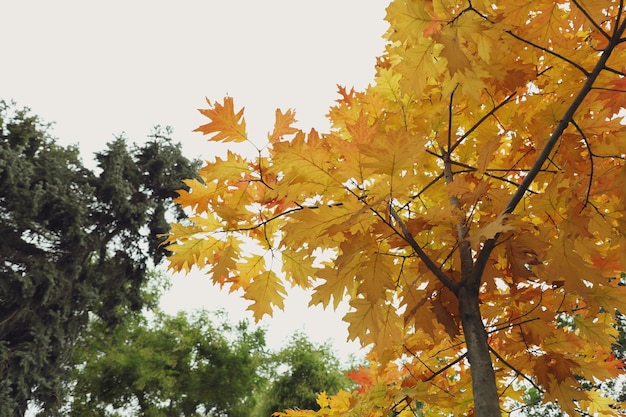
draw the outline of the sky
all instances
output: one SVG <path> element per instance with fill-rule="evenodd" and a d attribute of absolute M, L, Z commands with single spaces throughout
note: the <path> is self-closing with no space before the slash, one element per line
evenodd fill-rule
<path fill-rule="evenodd" d="M 326 116 L 329 108 L 338 97 L 336 84 L 364 89 L 373 80 L 375 59 L 384 49 L 383 35 L 387 28 L 384 18 L 388 0 L 183 0 L 179 1 L 115 0 L 104 2 L 56 0 L 1 0 L 0 34 L 3 63 L 0 67 L 0 99 L 13 100 L 21 107 L 26 106 L 45 121 L 54 123 L 52 133 L 62 145 L 78 144 L 86 165 L 91 166 L 91 155 L 122 134 L 131 142 L 142 143 L 155 125 L 174 127 L 174 140 L 181 142 L 186 157 L 207 160 L 224 153 L 225 147 L 207 142 L 205 137 L 191 131 L 206 122 L 196 109 L 207 107 L 206 99 L 220 102 L 226 95 L 234 98 L 236 108 L 244 107 L 249 137 L 260 144 L 272 128 L 276 108 L 295 109 L 299 127 L 307 131 L 313 127 L 320 131 L 328 130 Z M 303 331 L 316 343 L 331 341 L 342 360 L 352 353 L 362 355 L 357 343 L 346 343 L 347 327 L 340 319 L 347 309 L 344 303 L 337 312 L 307 307 L 306 293 L 290 290 L 284 311 L 261 323 L 268 331 L 268 346 L 278 349 L 294 331 Z M 209 310 L 226 309 L 232 321 L 253 317 L 245 311 L 247 304 L 236 295 L 210 286 L 209 278 L 198 270 L 187 275 L 172 275 L 172 288 L 163 296 L 163 308 L 170 313 L 183 309 L 205 308 Z"/>

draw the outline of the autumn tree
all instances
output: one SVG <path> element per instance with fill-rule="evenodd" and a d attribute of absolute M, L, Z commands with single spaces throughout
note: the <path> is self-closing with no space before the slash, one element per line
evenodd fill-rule
<path fill-rule="evenodd" d="M 377 61 L 375 82 L 363 92 L 339 87 L 340 98 L 330 111 L 331 130 L 325 134 L 296 128 L 294 111 L 276 111 L 276 123 L 265 142 L 248 136 L 242 110 L 236 110 L 231 97 L 200 110 L 210 121 L 197 129 L 215 142 L 248 142 L 254 152 L 247 156 L 229 151 L 199 169 L 200 180 L 187 180 L 191 192 L 181 191 L 177 202 L 194 213 L 189 222 L 175 224 L 168 240 L 172 270 L 189 270 L 193 265 L 207 270 L 214 282 L 243 292 L 257 318 L 282 307 L 288 285 L 312 289 L 311 304 L 334 305 L 347 298 L 352 309 L 346 315 L 350 337 L 372 347 L 369 383 L 357 390 L 319 399 L 321 416 L 352 412 L 417 414 L 416 403 L 427 413 L 497 417 L 507 410 L 508 399 L 519 400 L 528 384 L 572 416 L 583 412 L 618 415 L 620 406 L 597 390 L 581 390 L 581 380 L 606 380 L 623 372 L 623 363 L 610 354 L 617 332 L 613 326 L 615 310 L 626 311 L 626 294 L 615 278 L 626 268 L 626 137 L 619 113 L 626 103 L 625 50 L 626 11 L 622 1 L 598 0 L 546 1 L 398 1 L 387 7 L 387 49 Z"/>
<path fill-rule="evenodd" d="M 167 138 L 156 135 L 141 146 L 129 147 L 123 137 L 113 141 L 96 156 L 97 172 L 83 166 L 77 147 L 59 145 L 38 117 L 11 104 L 0 102 L 0 252 L 0 416 L 23 416 L 29 404 L 39 405 L 49 416 L 60 405 L 74 345 L 84 329 L 90 315 L 99 316 L 104 323 L 115 324 L 130 311 L 140 310 L 147 302 L 140 289 L 148 279 L 150 266 L 159 263 L 167 253 L 160 245 L 159 235 L 169 230 L 166 212 L 173 218 L 184 215 L 170 200 L 181 185 L 180 179 L 194 174 L 198 167 L 182 156 L 180 147 Z"/>

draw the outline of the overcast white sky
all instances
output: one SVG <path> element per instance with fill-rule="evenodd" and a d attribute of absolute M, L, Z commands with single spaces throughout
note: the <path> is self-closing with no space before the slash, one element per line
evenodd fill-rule
<path fill-rule="evenodd" d="M 226 95 L 233 97 L 237 107 L 245 105 L 249 135 L 261 141 L 272 127 L 275 108 L 295 108 L 301 129 L 327 130 L 325 114 L 336 97 L 336 84 L 364 88 L 373 78 L 375 57 L 381 53 L 384 43 L 381 37 L 387 28 L 384 18 L 388 0 L 202 0 L 175 1 L 117 0 L 104 2 L 56 0 L 1 0 L 0 31 L 2 63 L 0 67 L 0 99 L 13 100 L 56 125 L 53 132 L 63 144 L 78 143 L 85 161 L 122 131 L 131 142 L 142 142 L 153 125 L 171 125 L 174 129 L 174 138 L 182 143 L 186 157 L 208 159 L 225 151 L 191 130 L 205 122 L 196 109 L 206 106 L 205 97 L 219 101 Z M 288 300 L 285 313 L 263 323 L 269 328 L 269 346 L 276 347 L 295 330 L 303 330 L 314 340 L 320 342 L 331 338 L 343 357 L 358 350 L 355 344 L 344 344 L 347 331 L 337 314 L 306 308 L 306 302 L 297 294 Z M 244 301 L 209 287 L 208 278 L 199 273 L 188 276 L 173 276 L 174 287 L 165 297 L 164 304 L 169 313 L 181 308 L 227 308 L 232 319 L 246 318 Z"/>

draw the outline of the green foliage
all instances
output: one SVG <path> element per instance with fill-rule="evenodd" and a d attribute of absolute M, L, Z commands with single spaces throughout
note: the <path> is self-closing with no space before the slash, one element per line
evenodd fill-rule
<path fill-rule="evenodd" d="M 149 319 L 144 315 L 132 314 L 111 332 L 98 320 L 93 320 L 76 350 L 71 391 L 62 415 L 75 417 L 152 416 L 192 416 L 269 417 L 274 411 L 292 407 L 301 408 L 311 406 L 319 392 L 336 393 L 339 388 L 347 388 L 351 385 L 329 345 L 315 345 L 302 334 L 295 334 L 289 344 L 277 352 L 267 351 L 265 345 L 265 331 L 261 329 L 250 329 L 246 321 L 231 325 L 222 313 L 212 314 L 202 311 L 192 314 L 181 313 L 171 316 L 157 311 Z"/>
<path fill-rule="evenodd" d="M 274 412 L 292 408 L 307 409 L 315 409 L 319 408 L 316 401 L 317 395 L 324 390 L 328 395 L 336 394 L 341 388 L 348 389 L 352 384 L 342 371 L 339 361 L 333 353 L 329 344 L 316 345 L 311 342 L 302 334 L 295 334 L 286 347 L 275 354 L 274 361 L 278 374 L 272 378 L 272 382 L 264 397 L 264 401 L 260 409 L 259 416 L 269 416 Z"/>
<path fill-rule="evenodd" d="M 144 317 L 136 315 L 109 334 L 102 328 L 102 322 L 93 321 L 76 358 L 77 365 L 74 369 L 75 383 L 69 416 L 108 416 L 121 415 L 154 416 L 198 416 L 203 415 L 240 417 L 247 416 L 254 405 L 254 389 L 264 384 L 264 379 L 258 371 L 265 360 L 265 333 L 261 330 L 250 330 L 245 322 L 234 326 L 201 310 L 195 315 L 180 313 L 172 317 L 157 311 L 149 321 Z"/>
<path fill-rule="evenodd" d="M 117 323 L 130 311 L 139 311 L 148 301 L 141 290 L 149 275 L 147 271 L 167 254 L 160 246 L 156 234 L 167 232 L 166 212 L 181 218 L 182 212 L 173 208 L 170 199 L 181 185 L 180 179 L 193 175 L 196 165 L 181 155 L 180 147 L 169 139 L 156 135 L 143 146 L 128 147 L 124 138 L 119 138 L 108 144 L 107 149 L 97 154 L 97 169 L 92 171 L 84 167 L 77 148 L 59 146 L 47 132 L 47 126 L 27 111 L 0 101 L 0 232 L 4 238 L 0 241 L 0 277 L 0 412 L 1 416 L 22 416 L 29 401 L 42 406 L 48 414 L 60 405 L 72 350 L 92 313 L 108 326 Z"/>

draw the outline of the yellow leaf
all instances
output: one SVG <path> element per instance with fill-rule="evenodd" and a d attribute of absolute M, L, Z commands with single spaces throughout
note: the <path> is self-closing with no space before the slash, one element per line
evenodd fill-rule
<path fill-rule="evenodd" d="M 175 243 L 167 246 L 166 249 L 173 252 L 169 257 L 170 268 L 177 272 L 184 270 L 187 274 L 193 265 L 202 268 L 208 263 L 212 262 L 214 254 L 214 247 L 219 244 L 219 241 L 212 238 L 192 238 L 179 243 Z"/>
<path fill-rule="evenodd" d="M 170 257 L 171 269 L 188 271 L 194 264 L 209 271 L 218 283 L 242 290 L 257 320 L 283 304 L 284 282 L 306 288 L 315 283 L 310 302 L 338 306 L 342 300 L 349 302 L 349 337 L 372 347 L 369 357 L 375 382 L 362 391 L 317 397 L 322 408 L 316 413 L 289 409 L 283 416 L 318 416 L 405 414 L 472 415 L 474 396 L 468 362 L 458 358 L 475 348 L 461 326 L 460 294 L 479 305 L 491 348 L 504 360 L 494 359 L 495 395 L 502 395 L 502 404 L 521 395 L 510 388 L 513 374 L 519 370 L 547 391 L 546 399 L 556 401 L 571 415 L 586 407 L 593 413 L 611 413 L 603 397 L 583 391 L 575 378 L 606 380 L 624 372 L 621 361 L 609 356 L 616 331 L 611 325 L 615 310 L 626 311 L 626 287 L 618 286 L 614 275 L 626 269 L 626 209 L 625 128 L 617 114 L 625 103 L 623 72 L 626 67 L 626 43 L 606 40 L 624 38 L 626 14 L 622 3 L 612 0 L 557 2 L 547 0 L 517 1 L 393 0 L 387 10 L 388 29 L 384 54 L 376 60 L 374 82 L 362 91 L 340 87 L 337 103 L 329 110 L 330 131 L 305 133 L 295 127 L 295 112 L 278 110 L 266 147 L 254 148 L 253 159 L 230 152 L 199 169 L 200 180 L 189 181 L 177 200 L 190 214 L 192 225 L 175 226 L 164 244 L 175 253 Z M 244 111 L 235 109 L 231 98 L 201 111 L 211 122 L 197 129 L 219 141 L 246 141 Z M 569 326 L 560 326 L 562 317 L 573 318 Z M 242 254 L 243 241 L 252 254 Z M 284 276 L 277 277 L 279 259 Z M 397 218 L 388 208 L 397 207 Z"/>
<path fill-rule="evenodd" d="M 213 281 L 223 287 L 225 283 L 230 281 L 230 277 L 237 271 L 237 264 L 236 259 L 240 258 L 240 249 L 238 240 L 234 237 L 231 237 L 227 240 L 222 242 L 222 244 L 219 248 L 215 248 L 216 255 L 212 263 L 211 262 L 209 272 Z M 231 292 L 238 288 L 235 286 L 231 288 Z"/>
<path fill-rule="evenodd" d="M 273 271 L 269 270 L 255 276 L 252 281 L 247 287 L 245 293 L 244 298 L 254 302 L 247 308 L 253 312 L 254 319 L 258 322 L 265 314 L 271 316 L 273 311 L 273 305 L 282 310 L 284 307 L 284 299 L 286 292 L 284 287 L 280 279 Z"/>
<path fill-rule="evenodd" d="M 316 401 L 320 408 L 325 408 L 329 406 L 329 400 L 327 395 L 325 391 L 323 391 L 318 394 Z"/>
<path fill-rule="evenodd" d="M 222 182 L 226 181 L 230 182 L 234 182 L 243 178 L 251 172 L 251 164 L 247 159 L 228 150 L 227 153 L 226 160 L 216 156 L 215 161 L 206 163 L 197 173 L 208 182 L 216 180 Z"/>
<path fill-rule="evenodd" d="M 470 242 L 473 248 L 477 249 L 481 241 L 491 239 L 495 237 L 498 234 L 513 230 L 515 229 L 515 226 L 509 221 L 510 215 L 506 214 L 500 214 L 492 221 L 476 231 L 473 231 L 468 239 Z"/>
<path fill-rule="evenodd" d="M 309 254 L 306 250 L 299 248 L 295 251 L 290 248 L 285 248 L 281 251 L 282 265 L 282 269 L 286 276 L 286 279 L 290 281 L 294 284 L 302 288 L 309 288 L 312 281 L 318 276 L 319 268 L 312 265 L 315 263 L 315 258 Z"/>
<path fill-rule="evenodd" d="M 587 410 L 590 415 L 599 416 L 617 416 L 619 415 L 617 410 L 613 408 L 616 403 L 613 399 L 603 394 L 599 391 L 594 389 L 588 392 L 587 395 L 589 399 L 589 404 Z"/>
<path fill-rule="evenodd" d="M 460 40 L 455 30 L 449 26 L 445 26 L 447 27 L 432 38 L 442 44 L 443 48 L 440 55 L 448 60 L 447 67 L 451 75 L 455 75 L 459 71 L 463 72 L 471 66 L 471 63 L 464 50 L 460 46 Z"/>
<path fill-rule="evenodd" d="M 584 317 L 580 315 L 574 316 L 574 325 L 578 334 L 587 340 L 591 344 L 599 344 L 603 346 L 609 346 L 615 343 L 620 333 L 613 326 L 612 320 L 606 320 L 607 313 L 600 313 L 595 317 Z"/>

